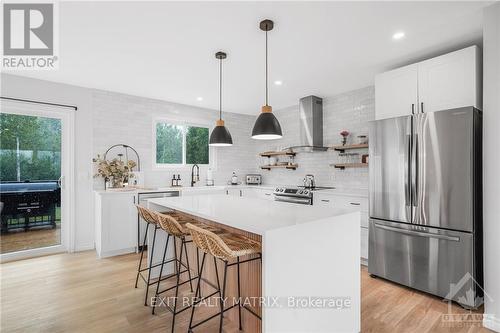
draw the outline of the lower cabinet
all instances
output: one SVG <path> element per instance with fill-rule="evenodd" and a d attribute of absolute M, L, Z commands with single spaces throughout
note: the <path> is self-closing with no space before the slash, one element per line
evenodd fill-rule
<path fill-rule="evenodd" d="M 243 196 L 243 189 L 237 188 L 226 188 L 226 193 L 227 195 L 236 196 Z"/>
<path fill-rule="evenodd" d="M 137 211 L 135 205 L 137 201 L 137 196 L 135 192 L 133 193 L 96 193 L 95 196 L 95 242 L 97 254 L 101 258 L 135 252 L 137 241 Z"/>
<path fill-rule="evenodd" d="M 224 187 L 216 187 L 213 186 L 209 187 L 200 187 L 188 188 L 190 187 L 185 188 L 180 191 L 180 195 L 182 196 L 203 195 L 215 195 L 226 194 L 225 189 Z"/>
<path fill-rule="evenodd" d="M 361 258 L 367 260 L 368 258 L 368 228 L 362 227 L 360 228 L 361 234 Z M 362 263 L 365 264 L 367 264 L 367 262 Z"/>
<path fill-rule="evenodd" d="M 361 240 L 360 248 L 361 252 L 362 263 L 365 264 L 367 263 L 368 255 L 368 199 L 364 197 L 342 196 L 343 195 L 320 193 L 315 193 L 313 200 L 313 205 L 328 207 L 345 208 L 359 208 L 361 216 L 360 226 Z"/>
<path fill-rule="evenodd" d="M 268 189 L 251 187 L 252 188 L 245 188 L 243 191 L 243 196 L 252 198 L 265 199 L 270 200 L 274 200 L 273 194 L 273 190 Z"/>

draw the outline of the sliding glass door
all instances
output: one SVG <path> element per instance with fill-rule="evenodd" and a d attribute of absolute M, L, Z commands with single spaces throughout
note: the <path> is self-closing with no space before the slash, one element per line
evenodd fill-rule
<path fill-rule="evenodd" d="M 1 216 L 0 253 L 3 260 L 20 258 L 67 250 L 69 241 L 69 226 L 72 194 L 68 182 L 72 177 L 73 160 L 72 133 L 74 110 L 67 108 L 2 100 L 0 118 L 0 202 Z"/>

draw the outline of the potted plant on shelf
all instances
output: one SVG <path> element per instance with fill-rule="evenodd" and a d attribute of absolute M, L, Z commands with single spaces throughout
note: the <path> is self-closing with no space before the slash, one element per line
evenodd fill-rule
<path fill-rule="evenodd" d="M 342 145 L 345 146 L 347 142 L 347 138 L 349 135 L 350 134 L 348 130 L 342 130 L 340 133 L 340 134 L 342 137 Z"/>
<path fill-rule="evenodd" d="M 110 161 L 103 159 L 98 154 L 97 158 L 93 158 L 93 162 L 97 164 L 97 172 L 93 177 L 100 177 L 104 178 L 105 182 L 105 188 L 109 182 L 112 188 L 121 188 L 129 179 L 134 177 L 132 172 L 134 167 L 136 166 L 136 162 L 132 160 L 125 162 L 120 159 L 115 158 Z"/>

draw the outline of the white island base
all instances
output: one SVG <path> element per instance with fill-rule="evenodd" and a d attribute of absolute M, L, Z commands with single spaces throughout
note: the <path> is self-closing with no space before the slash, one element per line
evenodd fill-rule
<path fill-rule="evenodd" d="M 149 207 L 158 211 L 163 211 L 167 208 L 188 214 L 200 220 L 219 225 L 262 241 L 263 257 L 261 270 L 259 260 L 242 265 L 242 297 L 263 297 L 264 303 L 257 312 L 262 314 L 262 323 L 246 311 L 242 310 L 244 331 L 273 333 L 284 332 L 360 332 L 360 237 L 359 230 L 360 212 L 271 201 L 222 195 L 206 196 L 192 196 L 155 199 L 149 200 Z M 153 262 L 160 262 L 166 238 L 165 233 L 158 231 Z M 228 278 L 229 288 L 229 297 L 235 295 L 233 286 L 236 282 L 236 274 L 230 271 Z M 213 271 L 213 259 L 207 256 L 206 267 L 208 271 L 207 279 L 214 279 Z M 195 272 L 196 264 L 194 250 L 189 248 L 191 269 Z M 237 309 L 227 311 L 227 319 L 237 321 Z M 171 265 L 165 274 L 173 273 Z M 171 249 L 167 257 L 174 256 Z M 150 233 L 149 242 L 153 241 Z"/>

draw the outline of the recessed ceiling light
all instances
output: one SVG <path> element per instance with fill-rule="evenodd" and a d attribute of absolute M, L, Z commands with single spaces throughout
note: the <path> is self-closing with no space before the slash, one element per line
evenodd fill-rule
<path fill-rule="evenodd" d="M 397 32 L 393 34 L 392 38 L 395 40 L 399 40 L 404 38 L 405 37 L 405 33 L 401 31 L 399 32 Z"/>
<path fill-rule="evenodd" d="M 280 86 L 284 83 L 280 80 L 276 80 L 275 82 L 274 80 L 274 84 L 278 86 Z"/>
<path fill-rule="evenodd" d="M 197 97 L 196 100 L 199 101 L 203 101 L 203 97 Z"/>

